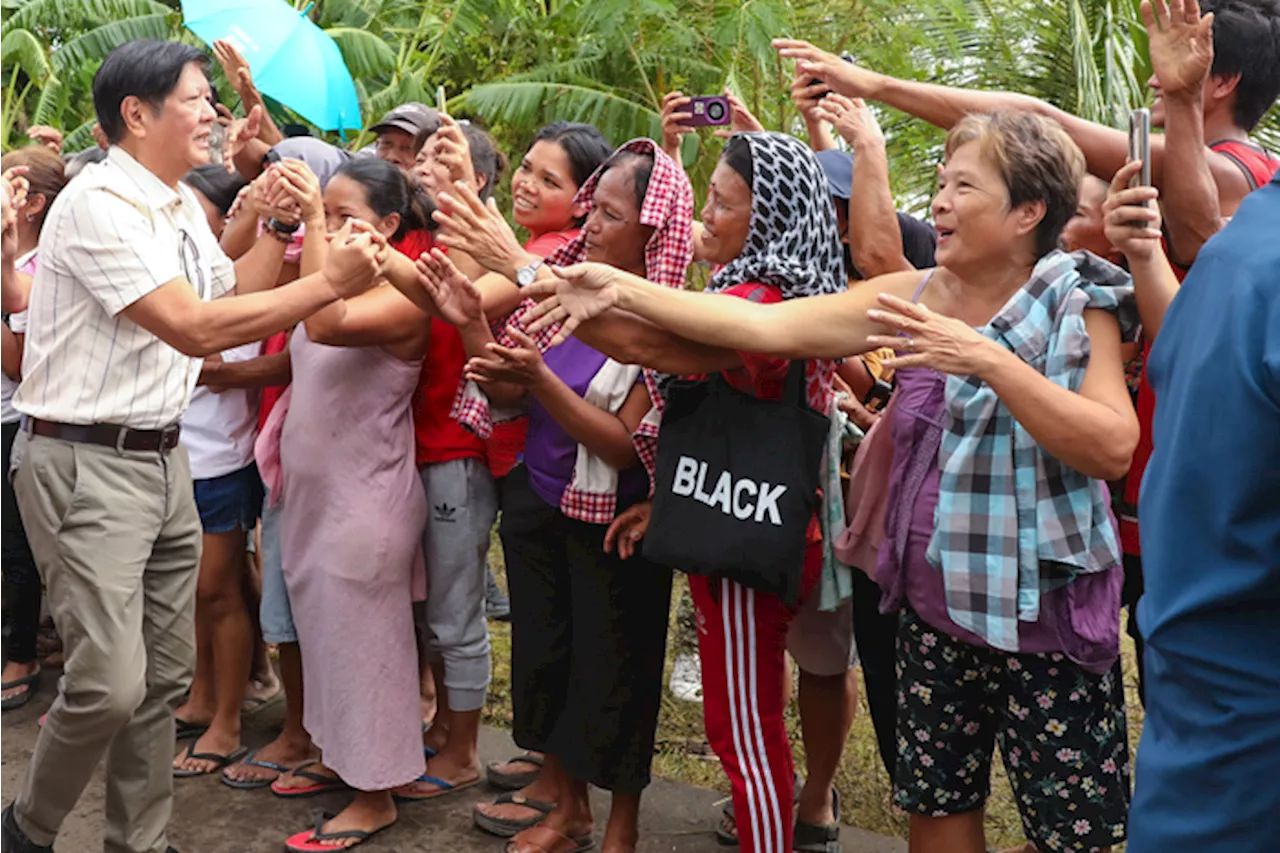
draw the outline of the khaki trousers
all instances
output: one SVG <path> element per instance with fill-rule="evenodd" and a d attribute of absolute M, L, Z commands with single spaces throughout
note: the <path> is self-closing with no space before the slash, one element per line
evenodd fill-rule
<path fill-rule="evenodd" d="M 15 803 L 15 817 L 21 829 L 37 844 L 51 844 L 104 755 L 107 759 L 105 852 L 110 853 L 166 853 L 166 828 L 172 808 L 172 761 L 175 749 L 174 711 L 189 685 L 194 663 L 194 602 L 202 538 L 187 454 L 181 446 L 166 454 L 126 451 L 32 435 L 13 483 L 35 560 L 45 583 L 52 616 L 65 648 L 66 662 L 57 697 L 38 738 L 23 787 Z"/>

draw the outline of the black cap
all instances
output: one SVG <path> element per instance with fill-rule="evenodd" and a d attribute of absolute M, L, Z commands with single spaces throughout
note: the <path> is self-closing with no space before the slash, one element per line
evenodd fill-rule
<path fill-rule="evenodd" d="M 826 177 L 831 195 L 844 200 L 850 199 L 852 180 L 853 157 L 850 153 L 836 149 L 830 149 L 816 152 L 815 156 Z"/>
<path fill-rule="evenodd" d="M 371 133 L 380 134 L 393 129 L 400 130 L 416 137 L 422 131 L 434 132 L 441 124 L 436 110 L 417 102 L 409 102 L 395 108 L 385 115 L 379 123 L 368 129 Z"/>

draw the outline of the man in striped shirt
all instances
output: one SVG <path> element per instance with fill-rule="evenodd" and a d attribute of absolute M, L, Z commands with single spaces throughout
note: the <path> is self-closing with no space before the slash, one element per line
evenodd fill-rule
<path fill-rule="evenodd" d="M 102 757 L 108 755 L 105 849 L 109 853 L 164 853 L 172 798 L 173 710 L 189 684 L 194 658 L 193 610 L 202 535 L 186 452 L 179 444 L 179 423 L 199 374 L 202 357 L 291 327 L 324 305 L 367 288 L 386 252 L 365 233 L 354 235 L 349 225 L 333 238 L 323 271 L 273 290 L 286 243 L 268 236 L 235 264 L 222 252 L 196 199 L 179 181 L 193 167 L 206 162 L 214 117 L 204 54 L 180 43 L 133 41 L 114 49 L 94 78 L 97 117 L 111 145 L 106 161 L 87 167 L 52 206 L 42 232 L 38 268 L 32 289 L 22 384 L 13 398 L 30 434 L 27 453 L 14 478 L 18 500 L 66 655 L 65 674 L 17 798 L 0 821 L 6 853 L 47 852 Z"/>

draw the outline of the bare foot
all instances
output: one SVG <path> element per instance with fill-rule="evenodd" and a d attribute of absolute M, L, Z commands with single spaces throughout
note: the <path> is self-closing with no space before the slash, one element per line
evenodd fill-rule
<path fill-rule="evenodd" d="M 209 726 L 213 721 L 215 714 L 215 709 L 211 707 L 206 708 L 193 705 L 189 700 L 175 711 L 175 720 L 186 724 L 193 725 Z"/>
<path fill-rule="evenodd" d="M 232 733 L 211 728 L 176 756 L 173 762 L 174 769 L 200 773 L 210 773 L 218 768 L 218 763 L 213 760 L 190 758 L 189 754 L 204 753 L 222 755 L 230 755 L 236 752 L 241 746 L 238 732 Z"/>
<path fill-rule="evenodd" d="M 282 689 L 281 683 L 274 671 L 269 668 L 261 677 L 252 677 L 247 686 L 241 711 L 248 713 L 258 710 L 272 700 L 281 695 Z"/>
<path fill-rule="evenodd" d="M 362 794 L 357 796 L 355 800 L 338 814 L 323 824 L 320 830 L 325 833 L 335 833 L 349 831 L 375 832 L 394 823 L 397 818 L 397 811 L 390 798 L 379 795 Z M 335 849 L 346 849 L 362 842 L 359 838 L 345 838 L 328 841 L 317 841 L 318 844 Z"/>
<path fill-rule="evenodd" d="M 289 768 L 295 768 L 313 757 L 312 745 L 308 738 L 300 741 L 286 740 L 282 735 L 253 754 L 254 761 L 266 764 L 274 764 Z M 254 782 L 267 783 L 273 782 L 281 776 L 280 772 L 267 767 L 246 764 L 242 761 L 228 766 L 223 772 L 223 776 L 233 781 L 244 783 Z"/>
<path fill-rule="evenodd" d="M 31 677 L 42 671 L 39 661 L 34 661 L 22 662 L 9 661 L 4 664 L 3 672 L 0 676 L 0 681 L 8 683 Z M 6 700 L 28 694 L 32 687 L 32 683 L 25 683 L 3 690 L 0 694 L 0 698 Z"/>
<path fill-rule="evenodd" d="M 432 753 L 439 753 L 444 747 L 448 739 L 448 727 L 441 725 L 432 725 L 423 732 L 423 742 L 424 748 L 431 750 Z"/>

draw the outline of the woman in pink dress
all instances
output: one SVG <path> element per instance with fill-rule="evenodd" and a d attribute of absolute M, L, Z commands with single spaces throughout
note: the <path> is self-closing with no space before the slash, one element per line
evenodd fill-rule
<path fill-rule="evenodd" d="M 371 316 L 341 301 L 312 316 L 291 338 L 292 391 L 280 438 L 283 503 L 281 538 L 283 568 L 297 628 L 306 687 L 304 722 L 323 758 L 280 778 L 272 786 L 276 795 L 290 797 L 332 789 L 354 788 L 356 798 L 340 814 L 288 839 L 288 851 L 345 850 L 395 822 L 396 812 L 390 791 L 424 773 L 412 600 L 423 595 L 421 538 L 427 507 L 415 465 L 411 399 L 420 375 L 428 328 L 419 310 L 404 299 L 406 310 Z M 374 158 L 351 160 L 328 182 L 321 213 L 330 232 L 352 217 L 368 222 L 395 244 L 424 223 L 419 195 L 396 168 Z M 301 262 L 304 273 L 324 252 L 317 187 L 302 166 L 285 180 L 311 214 Z"/>

